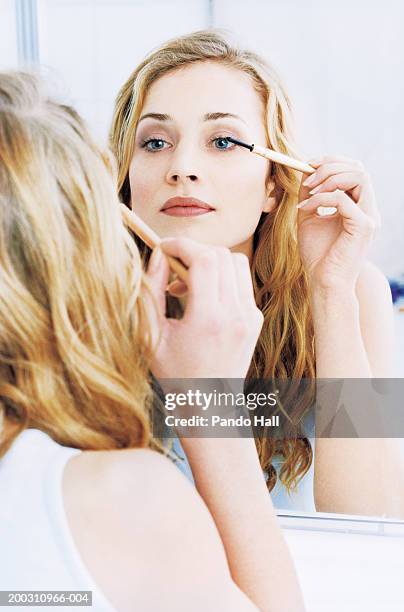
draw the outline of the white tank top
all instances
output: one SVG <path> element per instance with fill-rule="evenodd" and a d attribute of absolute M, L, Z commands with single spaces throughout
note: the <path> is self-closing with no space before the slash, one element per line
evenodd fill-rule
<path fill-rule="evenodd" d="M 0 590 L 26 590 L 92 591 L 92 607 L 47 606 L 46 608 L 35 606 L 29 608 L 37 610 L 93 610 L 99 612 L 114 612 L 115 608 L 110 604 L 94 581 L 81 558 L 73 540 L 66 517 L 62 494 L 62 477 L 64 468 L 69 458 L 81 452 L 79 449 L 64 447 L 40 430 L 27 429 L 17 437 L 9 450 L 0 460 Z"/>

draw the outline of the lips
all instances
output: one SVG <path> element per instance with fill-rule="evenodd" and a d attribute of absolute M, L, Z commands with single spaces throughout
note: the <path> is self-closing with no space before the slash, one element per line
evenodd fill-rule
<path fill-rule="evenodd" d="M 206 214 L 215 210 L 214 208 L 205 202 L 192 197 L 179 196 L 168 199 L 160 210 L 165 214 L 172 216 L 194 216 Z"/>

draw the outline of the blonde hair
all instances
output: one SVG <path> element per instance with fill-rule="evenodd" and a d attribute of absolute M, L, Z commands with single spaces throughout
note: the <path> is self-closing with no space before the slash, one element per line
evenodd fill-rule
<path fill-rule="evenodd" d="M 152 395 L 148 380 L 150 345 L 143 294 L 146 289 L 139 252 L 121 221 L 112 156 L 103 155 L 91 138 L 80 118 L 72 109 L 49 99 L 42 82 L 35 76 L 22 73 L 0 73 L 0 456 L 6 452 L 17 435 L 26 428 L 39 428 L 59 443 L 83 449 L 110 449 L 150 445 L 148 411 Z"/>
<path fill-rule="evenodd" d="M 315 379 L 315 362 L 312 324 L 309 309 L 307 280 L 299 255 L 296 234 L 296 203 L 300 178 L 297 172 L 279 164 L 273 164 L 268 178 L 274 182 L 275 209 L 269 213 L 262 215 L 254 237 L 254 251 L 252 270 L 256 300 L 264 315 L 264 323 L 247 378 L 300 380 L 304 377 Z M 148 91 L 152 84 L 163 75 L 196 62 L 213 61 L 242 71 L 250 76 L 251 82 L 261 98 L 265 109 L 267 145 L 275 150 L 296 157 L 292 134 L 291 104 L 275 70 L 255 53 L 241 49 L 230 41 L 225 33 L 215 30 L 207 30 L 193 33 L 170 40 L 149 54 L 132 73 L 117 96 L 110 138 L 119 166 L 118 182 L 120 195 L 125 204 L 130 205 L 129 167 L 133 153 L 136 129 Z M 277 476 L 271 460 L 278 451 L 284 458 L 279 479 L 292 490 L 310 467 L 312 459 L 312 449 L 305 435 L 298 437 L 297 432 L 289 438 L 277 441 L 265 435 L 256 440 L 262 467 L 267 473 L 268 488 L 273 489 Z M 296 416 L 300 419 L 310 403 L 313 395 L 312 390 L 298 408 Z M 143 246 L 144 255 L 149 255 Z"/>

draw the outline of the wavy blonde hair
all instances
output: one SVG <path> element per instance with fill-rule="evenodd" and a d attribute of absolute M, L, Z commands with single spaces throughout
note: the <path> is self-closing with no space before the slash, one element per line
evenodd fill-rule
<path fill-rule="evenodd" d="M 83 449 L 111 449 L 151 445 L 148 411 L 152 395 L 148 380 L 150 345 L 144 299 L 145 284 L 139 251 L 122 224 L 116 190 L 116 170 L 111 156 L 102 153 L 93 141 L 78 115 L 70 108 L 49 99 L 42 82 L 33 75 L 21 73 L 0 73 L 0 457 L 6 452 L 17 435 L 26 428 L 37 428 L 47 433 L 58 443 Z"/>
<path fill-rule="evenodd" d="M 273 164 L 267 180 L 273 180 L 276 206 L 270 213 L 262 215 L 254 237 L 254 251 L 252 270 L 256 300 L 264 315 L 264 325 L 256 348 L 247 379 L 292 379 L 298 382 L 304 377 L 310 380 L 315 379 L 315 361 L 312 323 L 309 308 L 307 279 L 299 255 L 296 234 L 296 203 L 300 179 L 297 172 L 279 164 Z M 293 143 L 291 106 L 287 95 L 275 70 L 255 53 L 241 49 L 230 41 L 226 33 L 215 29 L 197 32 L 170 40 L 149 54 L 134 71 L 121 89 L 117 97 L 110 136 L 111 146 L 117 158 L 119 167 L 118 182 L 120 195 L 124 203 L 130 206 L 129 167 L 133 154 L 136 129 L 148 91 L 152 84 L 163 75 L 196 62 L 212 61 L 240 70 L 249 75 L 252 85 L 261 97 L 265 109 L 267 146 L 282 153 L 297 156 Z M 270 490 L 274 487 L 277 477 L 272 461 L 275 454 L 280 453 L 284 459 L 279 476 L 288 489 L 293 489 L 308 470 L 312 461 L 312 448 L 306 436 L 296 433 L 279 441 L 263 434 L 256 441 L 262 467 L 267 473 L 267 483 Z M 300 419 L 312 400 L 313 394 L 312 388 L 297 410 L 296 421 Z M 146 258 L 149 254 L 147 248 L 139 244 Z"/>

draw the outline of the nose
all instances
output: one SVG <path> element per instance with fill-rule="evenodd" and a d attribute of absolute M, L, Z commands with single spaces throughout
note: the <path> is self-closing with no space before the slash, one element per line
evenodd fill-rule
<path fill-rule="evenodd" d="M 172 185 L 177 184 L 181 184 L 186 185 L 200 180 L 200 173 L 196 169 L 196 161 L 193 154 L 192 148 L 188 147 L 181 147 L 172 158 L 166 177 L 167 182 Z"/>
<path fill-rule="evenodd" d="M 181 184 L 181 183 L 185 184 L 189 182 L 194 182 L 198 180 L 198 178 L 196 174 L 188 174 L 177 171 L 178 172 L 170 172 L 167 176 L 167 181 L 171 184 Z"/>

